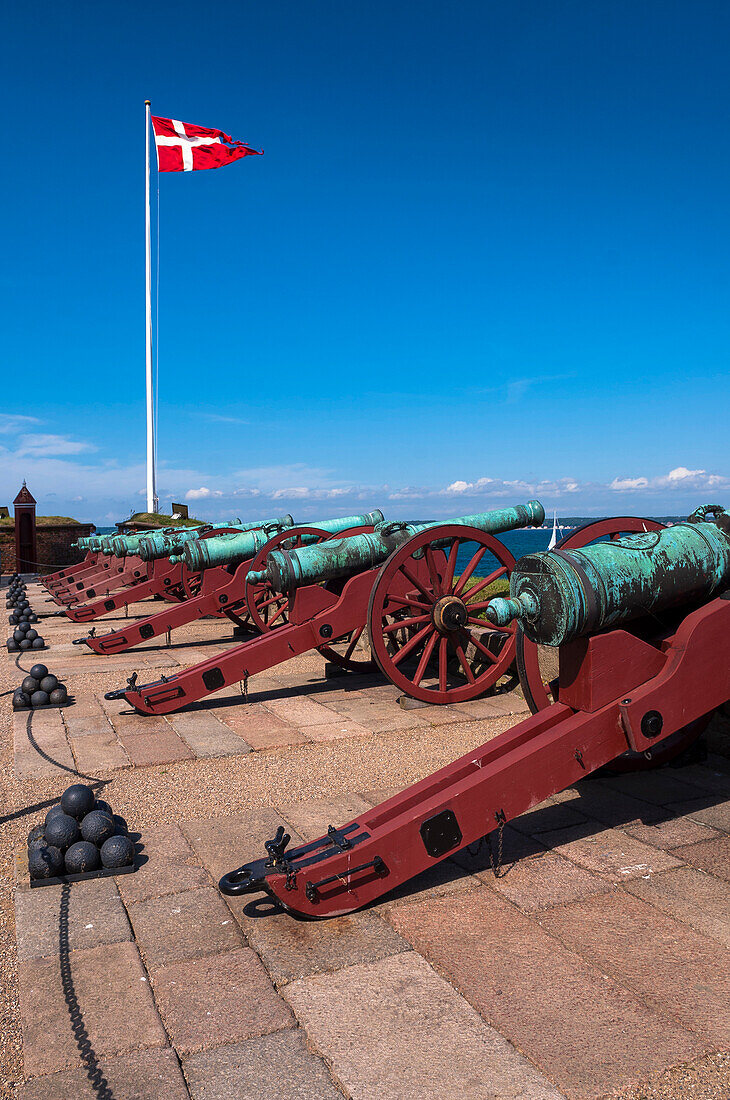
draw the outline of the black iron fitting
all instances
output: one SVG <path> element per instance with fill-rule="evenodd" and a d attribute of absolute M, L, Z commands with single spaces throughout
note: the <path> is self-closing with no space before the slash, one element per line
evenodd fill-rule
<path fill-rule="evenodd" d="M 352 846 L 351 842 L 343 835 L 339 833 L 337 829 L 332 825 L 329 825 L 327 831 L 328 836 L 333 845 L 342 851 L 349 850 Z"/>
<path fill-rule="evenodd" d="M 316 882 L 307 881 L 305 885 L 305 895 L 310 903 L 315 904 L 319 899 L 319 890 L 323 887 L 338 881 L 346 885 L 344 880 L 348 880 L 355 874 L 372 868 L 376 875 L 381 876 L 387 874 L 387 868 L 381 856 L 375 856 L 373 860 L 352 868 L 348 868 L 340 873 L 332 875 Z"/>

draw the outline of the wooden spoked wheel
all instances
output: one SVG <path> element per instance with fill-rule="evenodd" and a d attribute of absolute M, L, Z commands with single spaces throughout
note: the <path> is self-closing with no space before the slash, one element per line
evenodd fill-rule
<path fill-rule="evenodd" d="M 245 600 L 249 615 L 254 625 L 262 634 L 288 623 L 291 599 L 288 595 L 274 591 L 267 583 L 255 584 L 245 580 Z M 318 527 L 296 527 L 277 532 L 258 552 L 249 565 L 249 571 L 259 571 L 263 569 L 268 555 L 276 548 L 291 550 L 323 541 L 334 536 Z"/>
<path fill-rule="evenodd" d="M 434 704 L 446 704 L 472 700 L 498 684 L 514 660 L 516 626 L 493 627 L 482 616 L 498 585 L 501 592 L 516 562 L 510 552 L 493 536 L 469 527 L 448 524 L 419 533 L 392 554 L 380 571 L 369 600 L 368 625 L 373 654 L 384 675 L 409 696 Z"/>
<path fill-rule="evenodd" d="M 517 666 L 521 686 L 530 710 L 535 713 L 549 706 L 557 699 L 558 685 L 557 650 L 550 647 L 539 646 L 518 630 L 516 644 Z M 618 773 L 649 769 L 661 766 L 682 753 L 701 735 L 711 718 L 710 714 L 677 731 L 649 753 L 625 752 L 599 772 Z M 559 543 L 557 548 L 565 550 L 579 549 L 599 540 L 616 539 L 623 535 L 663 530 L 664 525 L 654 520 L 631 517 L 616 517 L 590 523 L 571 533 Z"/>

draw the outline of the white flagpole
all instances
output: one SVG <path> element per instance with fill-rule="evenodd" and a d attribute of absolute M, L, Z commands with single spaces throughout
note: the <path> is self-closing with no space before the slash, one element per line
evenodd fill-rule
<path fill-rule="evenodd" d="M 152 305 L 151 282 L 151 242 L 150 219 L 150 143 L 149 139 L 151 119 L 151 103 L 148 99 L 145 103 L 145 206 L 146 286 L 146 359 L 147 475 L 146 482 L 147 512 L 158 513 L 159 507 L 156 486 L 156 466 L 153 380 L 152 365 Z"/>

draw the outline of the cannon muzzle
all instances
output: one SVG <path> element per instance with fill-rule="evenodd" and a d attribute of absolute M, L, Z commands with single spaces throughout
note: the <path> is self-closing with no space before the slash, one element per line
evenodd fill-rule
<path fill-rule="evenodd" d="M 329 541 L 293 550 L 277 549 L 267 556 L 265 570 L 248 573 L 248 579 L 253 583 L 267 583 L 276 592 L 291 593 L 301 586 L 350 576 L 371 569 L 385 561 L 392 552 L 417 533 L 442 525 L 444 520 L 424 524 L 409 524 L 401 522 L 380 522 L 374 532 Z M 492 534 L 530 526 L 540 526 L 544 520 L 544 509 L 537 500 L 526 504 L 463 517 L 447 522 L 470 527 Z"/>
<path fill-rule="evenodd" d="M 183 551 L 185 564 L 191 571 L 195 572 L 213 567 L 234 564 L 250 559 L 263 547 L 270 538 L 284 527 L 271 524 L 257 531 L 228 534 L 186 544 Z M 379 509 L 369 513 L 307 523 L 307 527 L 313 527 L 334 534 L 341 532 L 353 527 L 374 525 L 382 521 L 383 515 Z M 309 538 L 313 542 L 317 542 L 317 536 L 302 536 L 305 543 Z"/>
<path fill-rule="evenodd" d="M 730 584 L 730 516 L 719 512 L 717 524 L 700 518 L 714 509 L 699 509 L 690 520 L 659 531 L 630 535 L 614 541 L 594 543 L 582 549 L 549 551 L 525 555 L 517 563 L 510 580 L 510 598 L 493 598 L 486 610 L 487 619 L 499 627 L 517 619 L 528 638 L 537 643 L 557 647 L 576 638 L 611 628 L 641 617 L 656 614 L 698 600 L 706 600 Z"/>

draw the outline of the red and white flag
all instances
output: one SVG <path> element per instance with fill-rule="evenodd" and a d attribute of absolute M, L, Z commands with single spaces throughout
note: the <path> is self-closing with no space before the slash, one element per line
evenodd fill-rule
<path fill-rule="evenodd" d="M 236 141 L 220 130 L 202 127 L 172 119 L 151 116 L 157 153 L 158 167 L 159 172 L 189 171 L 216 168 L 248 155 L 260 155 L 264 152 L 254 148 L 241 141 Z"/>

